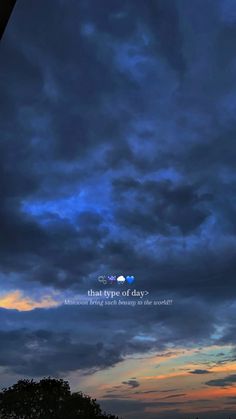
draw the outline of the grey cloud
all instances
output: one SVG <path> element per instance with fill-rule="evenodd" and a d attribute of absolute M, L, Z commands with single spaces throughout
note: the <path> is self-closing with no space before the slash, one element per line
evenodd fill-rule
<path fill-rule="evenodd" d="M 204 369 L 194 369 L 196 370 L 189 371 L 189 373 L 194 374 L 200 375 L 207 374 L 211 373 L 211 371 Z"/>
<path fill-rule="evenodd" d="M 124 381 L 121 383 L 127 385 L 132 388 L 136 388 L 140 386 L 140 384 L 137 380 L 133 379 L 131 379 L 127 381 Z"/>
<path fill-rule="evenodd" d="M 233 386 L 236 381 L 236 374 L 231 374 L 233 375 L 229 375 L 221 379 L 214 379 L 206 382 L 205 384 L 209 386 L 218 387 L 228 387 Z"/>
<path fill-rule="evenodd" d="M 208 334 L 214 332 L 213 323 L 215 319 L 210 317 L 207 305 L 202 316 L 198 317 L 199 307 L 193 312 L 193 304 L 191 304 L 192 310 L 188 313 L 193 313 L 190 321 L 186 322 L 185 327 L 181 327 L 183 317 L 189 317 L 186 306 L 165 310 L 159 310 L 157 319 L 155 312 L 143 309 L 135 311 L 135 318 L 130 317 L 130 309 L 122 307 L 117 318 L 117 308 L 104 308 L 69 306 L 47 309 L 38 309 L 28 312 L 19 312 L 15 310 L 0 309 L 1 331 L 0 365 L 8 368 L 14 372 L 24 373 L 30 375 L 53 374 L 80 369 L 85 373 L 90 373 L 98 369 L 109 367 L 118 363 L 127 357 L 137 353 L 142 354 L 155 351 L 165 351 L 170 339 L 177 348 L 187 344 L 190 348 L 200 342 L 209 344 Z M 137 379 L 132 378 L 122 383 L 136 389 L 140 384 Z M 136 337 L 143 333 L 149 333 L 152 339 L 147 341 L 141 341 Z M 207 314 L 208 320 L 203 322 L 201 317 Z M 124 330 L 124 321 L 126 325 Z"/>

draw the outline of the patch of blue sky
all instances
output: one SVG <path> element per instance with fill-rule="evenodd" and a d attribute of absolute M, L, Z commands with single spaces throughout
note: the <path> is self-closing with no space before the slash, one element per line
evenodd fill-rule
<path fill-rule="evenodd" d="M 224 334 L 225 334 L 226 326 L 220 325 L 215 325 L 215 329 L 213 333 L 211 335 L 211 339 L 218 341 L 219 340 L 222 338 L 223 338 Z"/>
<path fill-rule="evenodd" d="M 137 334 L 139 335 L 134 336 L 133 340 L 139 341 L 142 342 L 156 342 L 156 338 L 154 336 L 142 334 Z"/>
<path fill-rule="evenodd" d="M 193 352 L 191 348 L 183 351 L 185 353 L 176 356 L 167 360 L 168 364 L 182 367 L 184 363 L 185 364 L 196 365 L 196 369 L 207 369 L 215 365 L 215 361 L 219 360 L 219 355 L 223 349 L 226 354 L 230 354 L 232 348 L 229 346 L 223 346 L 217 347 L 210 345 L 209 346 L 200 348 L 198 351 Z M 207 364 L 207 368 L 206 367 Z"/>
<path fill-rule="evenodd" d="M 70 196 L 59 199 L 50 200 L 42 201 L 44 200 L 32 201 L 22 201 L 22 205 L 21 207 L 23 212 L 27 213 L 36 218 L 42 223 L 46 222 L 47 223 L 50 219 L 49 215 L 55 215 L 62 219 L 66 219 L 73 222 L 79 214 L 87 211 L 91 212 L 104 214 L 108 209 L 100 202 L 94 198 L 90 200 L 85 199 L 86 195 L 83 193 L 78 194 Z"/>

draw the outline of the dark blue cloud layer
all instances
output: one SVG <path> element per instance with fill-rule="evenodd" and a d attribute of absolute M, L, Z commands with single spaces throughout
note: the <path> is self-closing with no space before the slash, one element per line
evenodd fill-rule
<path fill-rule="evenodd" d="M 35 5 L 23 0 L 17 5 L 1 45 L 0 181 L 0 265 L 3 290 L 11 288 L 23 289 L 28 293 L 50 288 L 64 292 L 83 292 L 96 285 L 96 276 L 105 273 L 125 273 L 135 275 L 138 285 L 149 290 L 152 295 L 174 298 L 175 304 L 170 309 L 122 311 L 118 321 L 115 312 L 94 309 L 86 313 L 75 307 L 25 313 L 1 310 L 2 324 L 1 338 L 10 351 L 0 350 L 0 363 L 19 373 L 37 374 L 41 371 L 52 374 L 82 368 L 89 369 L 104 368 L 121 361 L 126 354 L 164 349 L 170 342 L 177 346 L 219 343 L 235 344 L 234 308 L 235 294 L 236 179 L 234 169 L 236 156 L 235 137 L 236 83 L 235 74 L 236 6 L 228 0 L 156 1 L 71 1 L 69 5 L 65 1 L 43 0 Z M 151 342 L 135 342 L 135 336 L 147 332 L 155 339 Z M 121 330 L 129 312 L 129 331 L 116 335 L 114 321 Z M 33 355 L 38 347 L 44 348 L 35 359 Z M 220 385 L 218 380 L 210 380 L 207 385 Z M 208 371 L 197 369 L 191 373 L 202 374 Z M 14 347 L 24 348 L 16 355 Z M 159 324 L 164 332 L 159 336 Z"/>

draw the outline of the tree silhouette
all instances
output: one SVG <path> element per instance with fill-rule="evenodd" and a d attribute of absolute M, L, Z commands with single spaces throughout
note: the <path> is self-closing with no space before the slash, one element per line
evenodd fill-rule
<path fill-rule="evenodd" d="M 36 382 L 33 380 L 21 380 L 9 388 L 4 388 L 0 394 L 0 415 L 1 419 L 94 419 L 98 418 L 103 419 L 119 419 L 116 416 L 103 413 L 98 403 L 93 399 L 81 392 L 71 393 L 68 382 L 61 379 L 53 379 L 49 377 Z"/>

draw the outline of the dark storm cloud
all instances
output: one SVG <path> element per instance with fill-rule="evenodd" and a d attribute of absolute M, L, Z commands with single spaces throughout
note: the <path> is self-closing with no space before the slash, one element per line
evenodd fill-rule
<path fill-rule="evenodd" d="M 107 347 L 101 342 L 93 344 L 77 341 L 67 334 L 57 334 L 52 332 L 39 330 L 34 332 L 30 332 L 25 330 L 20 330 L 9 332 L 0 332 L 1 337 L 2 347 L 0 357 L 0 365 L 6 365 L 12 372 L 33 376 L 40 376 L 60 373 L 77 369 L 99 369 L 111 366 L 120 361 L 115 351 L 111 348 Z"/>
<path fill-rule="evenodd" d="M 78 232 L 71 224 L 56 217 L 52 221 L 51 226 L 47 229 L 43 228 L 36 223 L 32 217 L 24 215 L 19 212 L 15 211 L 11 207 L 9 211 L 6 207 L 1 209 L 1 237 L 0 241 L 1 261 L 2 267 L 10 271 L 14 270 L 20 272 L 24 272 L 25 279 L 30 277 L 36 281 L 40 281 L 43 284 L 54 284 L 61 288 L 70 287 L 71 283 L 78 284 L 95 263 L 99 264 L 99 255 L 102 251 L 95 247 L 97 243 L 102 241 L 107 234 L 107 229 L 101 225 L 101 217 L 93 213 L 86 211 L 82 212 L 77 219 Z M 95 265 L 93 269 L 97 269 Z"/>
<path fill-rule="evenodd" d="M 114 197 L 118 200 L 122 195 L 122 207 L 117 209 L 117 219 L 127 227 L 139 229 L 145 233 L 150 234 L 160 233 L 161 234 L 171 234 L 171 228 L 177 227 L 184 235 L 190 233 L 199 227 L 206 219 L 210 212 L 201 208 L 201 204 L 208 201 L 211 198 L 207 195 L 202 195 L 197 192 L 195 187 L 187 184 L 178 186 L 173 185 L 170 181 L 162 182 L 147 181 L 143 183 L 128 178 L 126 179 L 119 179 L 114 181 Z M 128 208 L 124 208 L 124 201 Z"/>
<path fill-rule="evenodd" d="M 214 379 L 206 382 L 205 384 L 209 386 L 220 387 L 227 387 L 234 386 L 234 385 L 236 381 L 236 374 L 231 374 L 233 375 L 229 375 L 221 379 Z"/>
<path fill-rule="evenodd" d="M 1 45 L 0 190 L 0 266 L 5 278 L 14 274 L 14 288 L 42 286 L 68 291 L 85 292 L 90 287 L 97 287 L 97 273 L 123 272 L 136 275 L 138 286 L 147 288 L 153 296 L 172 297 L 176 303 L 170 308 L 159 307 L 158 311 L 136 310 L 135 315 L 126 309 L 121 312 L 99 310 L 80 311 L 74 307 L 25 313 L 0 311 L 3 346 L 0 350 L 1 363 L 16 371 L 28 374 L 48 373 L 84 368 L 88 369 L 105 368 L 136 352 L 165 349 L 170 340 L 175 346 L 218 343 L 235 343 L 235 330 L 232 313 L 227 305 L 235 298 L 235 195 L 236 183 L 233 171 L 235 162 L 235 22 L 228 22 L 221 13 L 221 1 L 110 1 L 72 1 L 69 6 L 64 2 L 43 0 L 35 5 L 23 0 L 17 5 Z M 148 333 L 155 341 L 141 341 L 134 338 Z M 223 337 L 211 338 L 217 331 L 217 325 L 223 326 Z M 123 333 L 124 321 L 129 327 Z M 23 351 L 15 352 L 21 345 Z"/>
<path fill-rule="evenodd" d="M 19 312 L 15 310 L 0 309 L 1 332 L 0 365 L 7 368 L 11 371 L 29 375 L 57 374 L 68 371 L 79 369 L 90 373 L 99 369 L 107 368 L 116 364 L 135 353 L 144 354 L 150 351 L 164 351 L 168 346 L 170 340 L 175 347 L 191 346 L 201 343 L 209 343 L 209 335 L 214 332 L 213 318 L 212 318 L 206 305 L 204 313 L 202 308 L 199 316 L 199 306 L 190 312 L 191 303 L 188 308 L 184 305 L 168 310 L 158 310 L 158 315 L 153 312 L 142 309 L 135 309 L 135 317 L 131 316 L 133 308 L 106 308 L 66 306 L 50 309 L 37 309 L 27 312 Z M 122 383 L 134 388 L 138 387 L 139 383 L 137 379 L 132 378 Z M 143 335 L 149 335 L 151 339 L 142 340 Z M 211 343 L 217 343 L 213 339 Z"/>
<path fill-rule="evenodd" d="M 155 101 L 144 72 L 153 66 L 162 74 L 163 70 L 149 60 L 160 56 L 179 75 L 186 77 L 187 65 L 190 59 L 182 24 L 190 10 L 183 11 L 179 5 L 164 1 L 152 1 L 147 5 L 142 2 L 113 3 L 104 1 L 103 8 L 80 2 L 67 9 L 65 18 L 63 5 L 47 4 L 47 18 L 43 2 L 37 9 L 23 3 L 17 8 L 2 51 L 4 59 L 2 90 L 6 92 L 6 86 L 10 86 L 8 101 L 12 106 L 4 106 L 3 138 L 12 137 L 5 147 L 4 165 L 8 168 L 2 218 L 4 226 L 10 226 L 3 236 L 4 243 L 12 242 L 14 233 L 15 245 L 22 243 L 20 254 L 9 253 L 12 268 L 19 269 L 19 258 L 23 259 L 27 253 L 24 276 L 60 287 L 79 283 L 81 278 L 92 272 L 104 260 L 114 259 L 115 248 L 113 239 L 104 244 L 101 252 L 98 245 L 109 231 L 99 227 L 98 223 L 105 224 L 107 218 L 102 214 L 95 228 L 84 228 L 64 223 L 64 227 L 59 217 L 52 216 L 50 206 L 43 216 L 52 224 L 50 228 L 37 227 L 37 220 L 31 220 L 21 213 L 21 202 L 30 198 L 34 203 L 34 197 L 65 196 L 66 192 L 86 188 L 85 177 L 98 176 L 111 167 L 119 171 L 121 163 L 131 165 L 147 173 L 170 165 L 189 171 L 189 167 L 196 170 L 208 170 L 209 164 L 228 164 L 232 154 L 232 147 L 222 149 L 222 142 L 215 140 L 216 134 L 209 141 L 190 144 L 185 148 L 172 143 L 166 145 L 160 137 L 155 123 L 153 129 L 148 127 L 148 123 L 139 131 L 139 135 L 153 136 L 152 140 L 144 138 L 159 151 L 160 158 L 154 150 L 141 157 L 129 143 L 128 137 L 134 135 L 134 125 L 148 117 L 154 120 L 154 110 L 150 111 L 149 101 Z M 201 191 L 202 184 L 191 178 L 191 172 L 181 184 L 170 181 L 139 180 L 137 171 L 133 178 L 124 179 L 114 176 L 114 194 L 116 198 L 115 223 L 138 233 L 166 235 L 199 234 L 199 230 L 214 212 L 217 203 L 212 190 L 210 194 Z M 143 55 L 147 60 L 143 73 L 143 82 L 135 78 L 132 57 Z M 164 132 L 166 119 L 158 100 L 164 95 L 161 91 L 157 99 L 155 112 L 160 113 Z M 218 35 L 223 43 L 229 42 L 228 32 L 220 23 Z M 175 107 L 173 119 L 178 121 L 177 138 L 182 132 L 184 120 L 178 117 Z M 105 164 L 94 159 L 92 153 L 103 152 L 103 147 L 107 158 Z M 133 268 L 142 256 L 130 246 Z M 123 51 L 124 41 L 132 46 L 117 62 L 117 50 Z M 179 76 L 170 72 L 162 82 L 168 83 L 168 76 L 175 85 Z M 233 221 L 233 209 L 221 208 L 218 201 L 219 211 L 230 213 Z M 37 261 L 38 268 L 32 272 L 30 258 Z M 14 119 L 16 126 L 7 128 L 5 124 Z M 185 95 L 184 85 L 180 84 L 178 94 Z M 129 243 L 133 240 L 128 231 L 124 241 Z M 152 73 L 152 85 L 159 82 Z M 78 163 L 79 169 L 72 168 L 72 161 Z M 228 131 L 227 138 L 233 137 L 233 131 Z M 216 9 L 211 19 L 217 19 Z M 131 71 L 125 71 L 126 61 Z M 59 278 L 62 270 L 65 281 Z M 140 115 L 139 119 L 134 115 L 137 110 Z M 230 65 L 230 48 L 227 58 Z M 85 250 L 82 241 L 89 245 Z M 123 248 L 125 253 L 127 245 L 122 243 Z M 17 72 L 13 73 L 11 68 L 17 68 Z M 96 195 L 96 186 L 91 189 Z M 219 128 L 223 136 L 224 127 Z M 192 124 L 192 114 L 188 121 Z M 60 165 L 63 160 L 67 166 Z M 10 221 L 15 218 L 16 225 Z M 221 161 L 225 151 L 225 160 Z M 107 269 L 113 269 L 112 263 Z M 214 29 L 211 36 L 216 36 Z M 153 164 L 149 163 L 154 156 Z"/>

